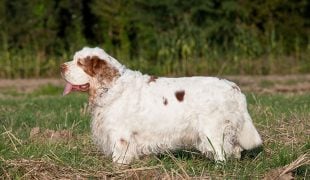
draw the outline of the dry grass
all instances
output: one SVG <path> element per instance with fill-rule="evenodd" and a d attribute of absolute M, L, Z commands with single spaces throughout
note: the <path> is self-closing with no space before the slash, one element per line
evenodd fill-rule
<path fill-rule="evenodd" d="M 182 172 L 178 172 L 177 170 L 168 170 L 162 165 L 134 168 L 127 166 L 115 166 L 113 172 L 109 171 L 96 171 L 89 169 L 78 169 L 65 165 L 55 164 L 54 162 L 42 159 L 36 159 L 38 160 L 30 159 L 6 160 L 2 159 L 3 163 L 1 167 L 3 171 L 3 175 L 2 178 L 11 179 L 15 179 L 16 173 L 20 175 L 19 179 L 87 179 L 91 178 L 108 179 L 112 178 L 121 179 L 210 179 L 210 177 L 203 174 L 199 176 L 189 176 L 185 170 L 181 166 Z"/>
<path fill-rule="evenodd" d="M 34 160 L 25 159 L 13 160 L 6 160 L 2 159 L 3 163 L 5 164 L 1 166 L 3 173 L 3 178 L 10 179 L 14 179 L 15 174 L 10 172 L 16 171 L 21 174 L 20 179 L 85 179 L 94 178 L 107 179 L 111 178 L 130 179 L 142 179 L 146 178 L 159 179 L 211 179 L 211 176 L 207 176 L 203 173 L 199 176 L 194 177 L 189 175 L 184 169 L 182 164 L 179 164 L 173 155 L 169 155 L 177 164 L 181 170 L 180 174 L 176 171 L 169 171 L 162 165 L 153 166 L 136 168 L 129 168 L 126 166 L 121 167 L 121 166 L 114 168 L 118 170 L 113 172 L 107 171 L 94 171 L 90 169 L 78 169 L 63 165 L 56 164 L 53 162 L 42 159 Z M 310 165 L 310 152 L 302 155 L 294 161 L 286 166 L 273 169 L 269 171 L 264 175 L 263 180 L 269 180 L 276 179 L 285 180 L 294 179 L 293 171 L 301 166 Z M 229 177 L 233 177 L 237 178 L 238 177 L 232 175 Z M 223 177 L 221 174 L 216 177 Z M 8 173 L 8 168 L 10 171 Z"/>
<path fill-rule="evenodd" d="M 310 165 L 310 153 L 307 153 L 300 156 L 300 157 L 291 163 L 283 167 L 277 168 L 270 171 L 265 174 L 264 179 L 265 180 L 272 180 L 276 179 L 283 180 L 289 180 L 294 179 L 293 171 L 297 169 L 298 167 L 303 166 Z"/>
<path fill-rule="evenodd" d="M 89 118 L 85 104 L 87 97 L 76 94 L 63 98 L 61 94 L 62 89 L 54 86 L 38 86 L 26 94 L 22 93 L 21 87 L 16 95 L 6 88 L 0 88 L 0 119 L 2 123 L 0 129 L 0 179 L 227 179 L 289 179 L 293 177 L 299 179 L 305 179 L 309 176 L 310 136 L 310 96 L 309 91 L 299 91 L 303 93 L 284 93 L 278 94 L 274 92 L 261 91 L 261 88 L 276 88 L 281 80 L 273 77 L 276 83 L 255 82 L 260 88 L 253 94 L 248 94 L 249 110 L 264 141 L 263 150 L 243 153 L 241 161 L 228 159 L 227 163 L 217 164 L 209 160 L 198 152 L 190 150 L 165 153 L 157 156 L 147 156 L 135 161 L 131 166 L 119 166 L 112 163 L 110 158 L 101 154 L 91 141 L 89 129 Z M 289 82 L 281 82 L 282 85 L 293 86 L 304 81 L 304 79 L 289 79 Z M 243 77 L 241 87 L 252 89 L 247 77 Z M 263 81 L 270 80 L 267 76 Z"/>

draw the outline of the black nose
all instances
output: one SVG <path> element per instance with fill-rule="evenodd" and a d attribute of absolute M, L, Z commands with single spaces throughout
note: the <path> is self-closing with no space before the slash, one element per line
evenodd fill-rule
<path fill-rule="evenodd" d="M 60 67 L 61 73 L 65 73 L 66 72 L 68 68 L 66 64 L 61 64 Z"/>

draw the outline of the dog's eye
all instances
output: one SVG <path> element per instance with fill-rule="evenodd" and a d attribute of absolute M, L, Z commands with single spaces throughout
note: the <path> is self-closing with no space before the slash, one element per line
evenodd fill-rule
<path fill-rule="evenodd" d="M 77 63 L 79 66 L 83 66 L 85 64 L 81 63 L 84 61 L 78 60 Z"/>

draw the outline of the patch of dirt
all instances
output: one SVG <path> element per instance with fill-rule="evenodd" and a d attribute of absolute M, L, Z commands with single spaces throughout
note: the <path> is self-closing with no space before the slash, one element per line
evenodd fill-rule
<path fill-rule="evenodd" d="M 13 89 L 17 91 L 18 92 L 26 93 L 30 93 L 38 89 L 43 86 L 49 85 L 58 86 L 63 86 L 65 85 L 65 81 L 61 79 L 0 79 L 0 89 Z"/>
<path fill-rule="evenodd" d="M 68 130 L 62 130 L 54 131 L 56 130 L 45 129 L 44 131 L 39 127 L 35 127 L 31 129 L 29 136 L 33 141 L 37 141 L 41 142 L 43 141 L 54 142 L 67 141 L 73 138 L 73 136 L 72 131 Z"/>
<path fill-rule="evenodd" d="M 281 75 L 259 76 L 223 76 L 223 78 L 227 79 L 236 83 L 240 87 L 242 91 L 246 92 L 263 93 L 293 93 L 306 92 L 310 92 L 310 74 L 306 74 L 304 75 Z M 14 88 L 18 92 L 26 93 L 30 93 L 34 91 L 43 86 L 48 85 L 60 86 L 61 87 L 65 85 L 65 81 L 62 79 L 12 79 L 14 80 L 6 79 L 0 79 L 0 89 L 10 89 Z"/>
<path fill-rule="evenodd" d="M 310 92 L 310 74 L 307 74 L 303 75 L 281 75 L 259 76 L 227 76 L 223 77 L 234 82 L 239 85 L 242 90 L 242 91 L 246 92 L 265 93 L 293 93 L 306 92 Z"/>

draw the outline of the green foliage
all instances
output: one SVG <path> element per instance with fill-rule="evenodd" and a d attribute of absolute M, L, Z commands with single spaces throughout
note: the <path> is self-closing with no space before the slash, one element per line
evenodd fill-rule
<path fill-rule="evenodd" d="M 305 0 L 297 1 L 287 0 L 283 1 L 273 0 L 252 1 L 210 0 L 181 1 L 177 0 L 148 1 L 138 0 L 93 0 L 89 1 L 67 0 L 58 1 L 50 0 L 43 1 L 37 0 L 32 1 L 20 0 L 1 0 L 0 5 L 0 77 L 26 77 L 53 76 L 57 73 L 59 63 L 72 57 L 72 53 L 80 49 L 84 46 L 100 46 L 132 68 L 160 75 L 227 74 L 253 74 L 302 73 L 309 72 L 310 64 L 310 32 L 309 1 Z"/>

